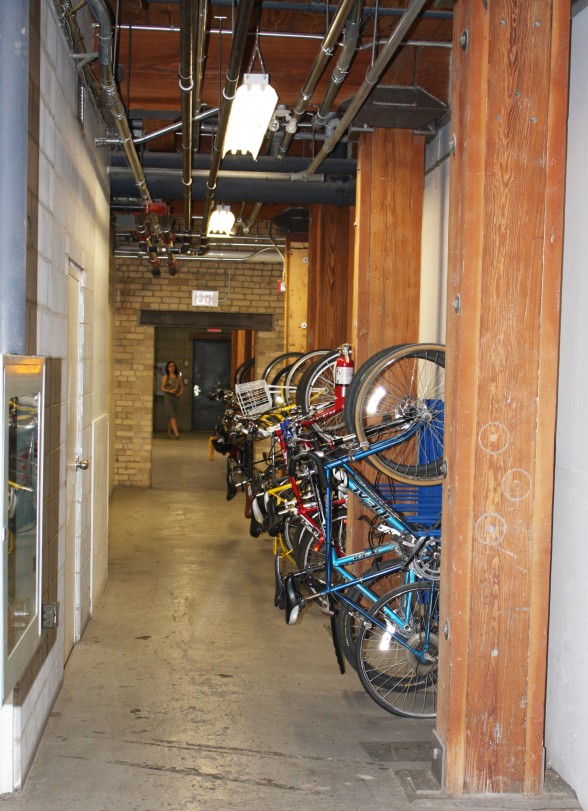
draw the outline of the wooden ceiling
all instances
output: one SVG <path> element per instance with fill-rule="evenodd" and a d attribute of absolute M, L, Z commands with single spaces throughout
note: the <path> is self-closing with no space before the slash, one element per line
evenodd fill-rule
<path fill-rule="evenodd" d="M 180 3 L 149 0 L 107 0 L 114 21 L 118 21 L 115 49 L 120 94 L 130 119 L 146 133 L 156 132 L 180 118 L 181 101 L 178 80 L 180 49 Z M 292 110 L 339 4 L 304 0 L 264 0 L 253 11 L 241 73 L 247 72 L 257 37 L 265 68 L 282 104 Z M 452 4 L 446 0 L 430 0 L 395 54 L 380 80 L 380 86 L 420 88 L 447 108 L 448 104 L 452 30 Z M 352 98 L 364 80 L 367 72 L 408 5 L 408 0 L 364 0 L 359 41 L 347 76 L 336 99 L 335 108 Z M 231 46 L 231 32 L 237 8 L 228 0 L 212 0 L 208 7 L 202 99 L 205 109 L 219 107 Z M 310 121 L 321 102 L 337 59 L 343 37 L 340 41 L 314 91 L 300 130 L 304 135 L 293 142 L 288 155 L 311 158 L 320 148 L 321 132 L 314 137 Z M 181 137 L 178 132 L 160 136 L 141 148 L 155 155 L 162 153 L 180 153 Z M 214 117 L 204 123 L 197 151 L 203 155 L 210 154 L 214 131 Z M 442 115 L 426 126 L 432 133 Z M 355 155 L 351 143 L 346 150 L 347 158 Z M 176 199 L 182 200 L 181 178 Z M 252 72 L 261 72 L 256 59 Z M 281 171 L 280 161 L 276 161 L 276 171 Z"/>

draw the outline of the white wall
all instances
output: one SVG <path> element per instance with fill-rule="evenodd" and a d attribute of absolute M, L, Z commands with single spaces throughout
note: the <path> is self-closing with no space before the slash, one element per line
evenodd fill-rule
<path fill-rule="evenodd" d="M 100 471 L 98 496 L 92 490 L 92 476 L 81 476 L 77 507 L 80 512 L 81 534 L 77 544 L 77 627 L 82 630 L 90 616 L 92 600 L 106 581 L 107 533 L 104 522 L 92 533 L 92 509 L 106 511 L 108 495 L 108 443 L 103 440 L 108 431 L 110 343 L 109 282 L 109 193 L 106 167 L 107 153 L 99 154 L 93 144 L 100 125 L 89 111 L 83 130 L 76 117 L 77 88 L 76 67 L 56 19 L 52 0 L 34 0 L 31 4 L 32 31 L 30 41 L 31 102 L 29 164 L 29 240 L 27 262 L 28 353 L 46 356 L 49 369 L 45 466 L 47 484 L 44 502 L 44 535 L 43 588 L 55 594 L 63 607 L 65 544 L 65 454 L 67 402 L 68 268 L 70 260 L 83 269 L 83 308 L 80 315 L 82 341 L 80 362 L 83 367 L 82 452 Z M 0 793 L 8 793 L 22 785 L 63 679 L 64 661 L 63 629 L 61 624 L 45 640 L 18 687 L 0 712 Z M 93 448 L 94 424 L 99 419 L 101 441 Z"/>
<path fill-rule="evenodd" d="M 427 144 L 425 158 L 425 182 L 423 208 L 421 260 L 421 288 L 419 322 L 419 341 L 424 342 L 444 342 L 445 338 L 447 274 L 447 254 L 449 191 L 449 170 L 450 162 L 447 158 L 449 148 L 450 128 L 447 124 L 432 141 Z"/>
<path fill-rule="evenodd" d="M 588 436 L 583 421 L 588 394 L 588 186 L 588 82 L 588 8 L 572 20 L 571 74 L 565 218 L 564 261 L 556 464 L 551 602 L 547 695 L 546 739 L 547 761 L 574 789 L 583 808 L 588 809 L 588 677 L 588 626 L 585 599 L 588 567 Z"/>

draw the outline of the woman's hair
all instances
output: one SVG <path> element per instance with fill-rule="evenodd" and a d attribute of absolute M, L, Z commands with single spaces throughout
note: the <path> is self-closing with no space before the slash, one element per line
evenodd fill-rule
<path fill-rule="evenodd" d="M 165 370 L 165 374 L 168 375 L 169 373 L 169 366 L 172 365 L 173 367 L 173 373 L 177 376 L 179 376 L 179 371 L 177 366 L 174 361 L 171 360 L 166 363 Z"/>

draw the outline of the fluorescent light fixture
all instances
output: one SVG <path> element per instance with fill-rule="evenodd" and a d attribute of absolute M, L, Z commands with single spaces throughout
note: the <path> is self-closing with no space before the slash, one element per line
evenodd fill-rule
<path fill-rule="evenodd" d="M 226 236 L 230 235 L 235 221 L 235 216 L 231 211 L 230 206 L 222 205 L 217 205 L 216 210 L 211 213 L 207 229 L 207 235 L 217 234 L 226 235 Z"/>
<path fill-rule="evenodd" d="M 264 137 L 270 124 L 277 104 L 278 98 L 276 91 L 270 86 L 268 74 L 255 74 L 249 73 L 244 75 L 244 83 L 238 88 L 233 101 L 223 147 L 223 158 L 227 152 L 238 153 L 251 153 L 252 157 L 256 160 Z"/>

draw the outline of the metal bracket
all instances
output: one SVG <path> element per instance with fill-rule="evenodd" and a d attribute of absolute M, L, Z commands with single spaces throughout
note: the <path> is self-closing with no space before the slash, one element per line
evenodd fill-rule
<path fill-rule="evenodd" d="M 69 55 L 71 59 L 77 62 L 77 69 L 81 70 L 89 64 L 95 61 L 98 57 L 98 52 L 92 53 L 84 53 L 80 54 L 74 53 L 70 53 Z"/>
<path fill-rule="evenodd" d="M 432 730 L 432 772 L 439 784 L 441 791 L 444 791 L 445 783 L 445 765 L 446 755 L 445 746 L 437 734 L 436 730 Z"/>
<path fill-rule="evenodd" d="M 47 629 L 51 629 L 57 627 L 58 617 L 58 603 L 48 603 L 42 605 L 42 628 Z"/>

